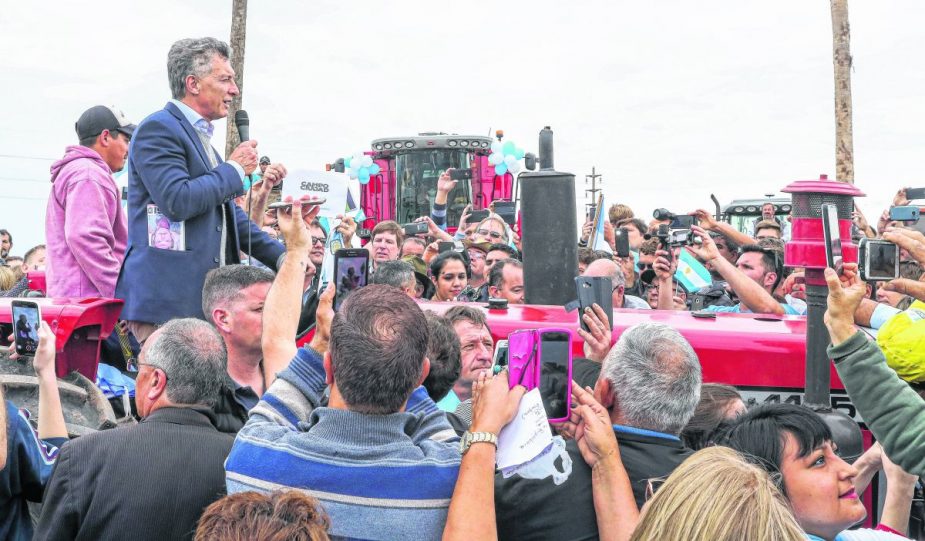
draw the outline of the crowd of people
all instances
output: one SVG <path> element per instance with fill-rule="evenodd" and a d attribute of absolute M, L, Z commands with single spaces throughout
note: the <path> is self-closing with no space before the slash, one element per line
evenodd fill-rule
<path fill-rule="evenodd" d="M 242 142 L 225 160 L 210 144 L 214 121 L 225 117 L 237 91 L 227 43 L 206 38 L 178 40 L 168 52 L 169 103 L 135 126 L 116 107 L 92 107 L 76 121 L 77 141 L 53 167 L 45 231 L 46 242 L 15 259 L 11 233 L 0 229 L 0 288 L 7 297 L 29 293 L 29 272 L 45 270 L 49 297 L 113 297 L 125 300 L 119 329 L 138 344 L 137 359 L 118 367 L 134 379 L 137 423 L 68 440 L 55 372 L 55 335 L 43 322 L 34 359 L 40 401 L 36 431 L 27 413 L 6 402 L 0 418 L 0 539 L 413 539 L 802 540 L 902 539 L 915 536 L 912 503 L 925 471 L 925 362 L 919 343 L 925 323 L 925 235 L 885 217 L 873 228 L 856 210 L 854 234 L 891 241 L 902 249 L 902 277 L 876 286 L 861 280 L 856 263 L 827 271 L 829 354 L 855 406 L 878 442 L 849 465 L 825 419 L 807 407 L 781 403 L 747 407 L 735 386 L 704 382 L 698 354 L 676 328 L 654 321 L 629 327 L 615 340 L 606 322 L 625 309 L 805 315 L 806 289 L 801 270 L 784 266 L 783 243 L 790 237 L 790 219 L 770 202 L 745 233 L 699 209 L 687 244 L 665 242 L 656 219 L 647 223 L 627 205 L 613 205 L 603 223 L 603 246 L 593 241 L 594 223 L 586 223 L 578 240 L 578 275 L 610 279 L 614 315 L 595 304 L 581 312 L 584 357 L 573 359 L 570 412 L 548 429 L 566 440 L 562 460 L 572 463 L 564 480 L 497 472 L 498 435 L 513 421 L 528 389 L 495 367 L 496 342 L 484 306 L 526 303 L 522 244 L 517 228 L 493 212 L 477 221 L 468 207 L 457 224 L 446 224 L 448 195 L 457 185 L 447 170 L 440 175 L 430 215 L 420 217 L 428 232 L 406 236 L 403 224 L 381 220 L 368 236 L 369 285 L 356 289 L 334 310 L 338 284 L 321 278 L 332 234 L 345 246 L 359 245 L 358 223 L 344 216 L 329 230 L 317 217 L 319 206 L 288 198 L 284 207 L 268 211 L 266 202 L 287 175 L 285 166 L 257 156 L 257 141 Z M 860 497 L 881 470 L 888 483 L 875 529 L 857 528 L 868 515 Z M 695 261 L 709 272 L 710 284 L 690 291 L 677 270 L 682 261 Z M 127 216 L 112 175 L 126 166 L 129 172 Z M 617 235 L 627 238 L 631 254 L 618 257 Z M 26 502 L 43 502 L 34 522 Z M 893 205 L 909 203 L 901 189 Z"/>

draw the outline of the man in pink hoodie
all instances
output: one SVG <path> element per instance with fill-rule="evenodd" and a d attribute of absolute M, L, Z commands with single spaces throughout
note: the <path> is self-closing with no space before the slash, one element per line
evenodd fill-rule
<path fill-rule="evenodd" d="M 127 242 L 127 221 L 121 206 L 119 190 L 112 175 L 125 166 L 130 139 L 135 128 L 118 109 L 96 105 L 84 112 L 75 125 L 79 144 L 66 147 L 65 156 L 51 166 L 52 188 L 46 211 L 46 237 L 48 253 L 46 272 L 48 296 L 80 298 L 93 297 L 113 297 Z"/>

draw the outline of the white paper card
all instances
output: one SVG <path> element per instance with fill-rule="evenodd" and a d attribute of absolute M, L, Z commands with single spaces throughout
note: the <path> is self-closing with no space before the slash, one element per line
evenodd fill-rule
<path fill-rule="evenodd" d="M 326 203 L 321 206 L 318 217 L 332 218 L 345 213 L 347 202 L 347 193 L 349 177 L 345 174 L 325 171 L 297 170 L 288 174 L 284 181 L 281 197 L 291 196 L 295 199 L 306 195 L 326 199 Z"/>
<path fill-rule="evenodd" d="M 513 420 L 500 431 L 496 459 L 498 469 L 504 469 L 523 464 L 533 459 L 545 450 L 552 442 L 552 435 L 538 387 L 525 394 L 521 401 L 516 415 Z"/>

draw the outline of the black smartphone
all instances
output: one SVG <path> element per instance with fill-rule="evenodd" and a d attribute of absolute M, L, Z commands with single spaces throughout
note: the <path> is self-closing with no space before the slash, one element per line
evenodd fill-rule
<path fill-rule="evenodd" d="M 570 412 L 572 357 L 569 331 L 558 330 L 541 330 L 539 340 L 539 360 L 541 364 L 539 387 L 541 397 L 549 422 L 563 422 L 568 419 Z"/>
<path fill-rule="evenodd" d="M 422 222 L 413 223 L 407 224 L 403 226 L 404 234 L 407 236 L 414 236 L 420 234 L 425 234 L 429 231 L 427 223 Z"/>
<path fill-rule="evenodd" d="M 441 253 L 454 250 L 455 248 L 455 241 L 439 241 L 438 244 L 438 252 Z"/>
<path fill-rule="evenodd" d="M 875 239 L 863 238 L 859 241 L 858 249 L 859 273 L 862 280 L 867 281 L 889 281 L 899 277 L 900 267 L 900 252 L 898 246 L 888 241 Z"/>
<path fill-rule="evenodd" d="M 471 224 L 476 224 L 487 218 L 490 214 L 489 210 L 485 209 L 479 209 L 470 211 L 469 216 L 467 222 Z"/>
<path fill-rule="evenodd" d="M 512 201 L 494 201 L 494 211 L 504 222 L 513 227 L 516 222 L 516 208 L 515 210 L 516 203 Z"/>
<path fill-rule="evenodd" d="M 336 291 L 333 310 L 337 311 L 350 293 L 359 288 L 367 285 L 369 266 L 369 252 L 365 249 L 346 248 L 335 251 L 334 268 L 334 274 Z"/>
<path fill-rule="evenodd" d="M 839 226 L 839 222 L 837 214 L 837 207 L 832 204 L 822 204 L 823 231 L 826 254 L 826 263 L 828 267 L 839 271 L 842 263 L 842 250 Z"/>
<path fill-rule="evenodd" d="M 453 180 L 470 180 L 472 177 L 472 169 L 449 169 L 450 178 Z"/>
<path fill-rule="evenodd" d="M 291 202 L 279 201 L 268 205 L 267 209 L 287 209 L 291 208 L 292 204 Z M 301 204 L 304 206 L 312 206 L 323 205 L 326 201 L 326 199 L 323 198 L 314 200 L 305 201 Z"/>
<path fill-rule="evenodd" d="M 609 329 L 612 329 L 613 319 L 612 280 L 608 277 L 597 277 L 579 276 L 575 278 L 580 309 L 579 320 L 582 329 L 590 333 L 590 330 L 582 317 L 587 308 L 591 308 L 593 304 L 598 304 L 604 311 L 607 316 L 607 324 Z"/>
<path fill-rule="evenodd" d="M 40 326 L 41 316 L 41 312 L 37 303 L 23 300 L 13 300 L 11 304 L 15 349 L 16 353 L 22 356 L 34 356 L 37 350 L 39 341 L 38 332 Z"/>
<path fill-rule="evenodd" d="M 918 221 L 920 216 L 920 208 L 916 206 L 898 206 L 890 208 L 890 220 L 897 221 Z"/>
<path fill-rule="evenodd" d="M 367 228 L 359 228 L 356 233 L 358 237 L 362 239 L 367 240 L 371 238 L 371 230 Z"/>
<path fill-rule="evenodd" d="M 618 257 L 629 257 L 630 253 L 630 248 L 627 228 L 619 228 L 615 230 L 615 245 L 616 251 L 614 255 Z"/>
<path fill-rule="evenodd" d="M 925 199 L 925 188 L 907 188 L 906 191 L 906 196 L 908 200 L 918 200 Z"/>

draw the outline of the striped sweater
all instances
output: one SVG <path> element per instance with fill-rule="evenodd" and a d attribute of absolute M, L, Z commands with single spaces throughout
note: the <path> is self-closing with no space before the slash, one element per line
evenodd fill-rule
<path fill-rule="evenodd" d="M 290 488 L 302 489 L 319 499 L 332 520 L 331 534 L 334 539 L 440 539 L 443 530 L 460 463 L 458 439 L 443 414 L 420 387 L 411 394 L 405 412 L 386 415 L 371 415 L 319 406 L 326 384 L 321 355 L 309 348 L 302 348 L 251 412 L 249 420 L 238 434 L 225 466 L 228 493 L 251 490 L 266 491 Z"/>

